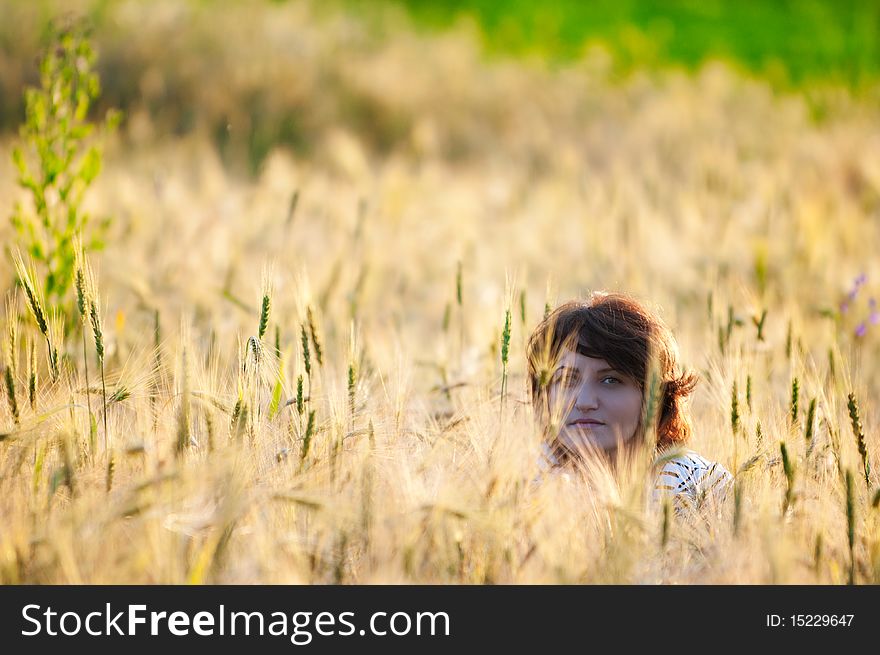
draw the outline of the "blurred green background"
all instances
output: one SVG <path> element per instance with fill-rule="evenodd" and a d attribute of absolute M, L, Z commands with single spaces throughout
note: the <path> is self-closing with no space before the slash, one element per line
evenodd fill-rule
<path fill-rule="evenodd" d="M 493 53 L 536 54 L 556 61 L 578 58 L 587 42 L 602 42 L 613 54 L 620 67 L 682 65 L 692 70 L 708 58 L 722 58 L 750 72 L 769 78 L 774 84 L 792 87 L 815 81 L 831 81 L 857 88 L 876 79 L 880 64 L 878 40 L 880 33 L 880 2 L 869 0 L 749 0 L 737 2 L 726 0 L 555 0 L 546 3 L 529 0 L 448 0 L 439 3 L 420 0 L 398 0 L 421 25 L 437 28 L 447 27 L 462 15 L 472 15 L 478 22 L 486 49 Z"/>
<path fill-rule="evenodd" d="M 477 19 L 486 48 L 493 53 L 535 54 L 555 60 L 577 59 L 588 41 L 604 43 L 620 67 L 682 65 L 692 70 L 708 58 L 723 58 L 748 71 L 768 78 L 776 85 L 791 87 L 817 81 L 832 81 L 856 88 L 873 81 L 880 69 L 878 38 L 880 34 L 880 2 L 869 0 L 556 0 L 542 2 L 531 0 L 399 0 L 421 25 L 439 28 L 451 25 L 458 16 L 470 14 Z"/>

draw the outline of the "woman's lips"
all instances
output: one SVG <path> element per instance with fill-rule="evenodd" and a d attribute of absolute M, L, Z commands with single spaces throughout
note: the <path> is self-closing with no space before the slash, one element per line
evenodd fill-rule
<path fill-rule="evenodd" d="M 570 425 L 604 425 L 603 422 L 591 419 L 580 419 L 582 420 L 577 420 L 570 423 Z"/>

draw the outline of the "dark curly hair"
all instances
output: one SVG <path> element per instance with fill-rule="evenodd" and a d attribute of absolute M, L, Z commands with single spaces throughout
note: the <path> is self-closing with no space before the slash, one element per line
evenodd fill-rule
<path fill-rule="evenodd" d="M 659 404 L 656 448 L 660 450 L 686 441 L 691 435 L 691 420 L 684 400 L 693 391 L 698 379 L 692 371 L 678 372 L 678 346 L 670 330 L 658 316 L 628 294 L 601 292 L 593 292 L 587 300 L 572 300 L 556 308 L 533 331 L 527 346 L 529 391 L 532 403 L 540 416 L 545 416 L 547 387 L 564 348 L 586 356 L 604 359 L 613 367 L 638 382 L 643 395 L 643 419 L 646 405 L 645 389 L 652 361 L 657 374 Z"/>

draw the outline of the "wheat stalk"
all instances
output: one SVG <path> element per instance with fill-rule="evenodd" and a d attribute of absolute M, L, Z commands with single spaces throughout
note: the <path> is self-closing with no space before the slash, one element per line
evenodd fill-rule
<path fill-rule="evenodd" d="M 271 289 L 271 279 L 268 270 L 263 271 L 261 311 L 258 328 L 258 337 L 261 341 L 267 330 L 270 314 L 272 290 Z"/>
<path fill-rule="evenodd" d="M 7 326 L 6 353 L 9 367 L 11 368 L 13 377 L 17 377 L 18 349 L 18 308 L 17 295 L 14 290 L 11 295 L 7 297 L 5 305 L 5 313 L 7 321 Z"/>
<path fill-rule="evenodd" d="M 349 352 L 349 361 L 347 379 L 347 386 L 350 424 L 349 429 L 353 431 L 356 405 L 357 367 L 357 339 L 354 322 L 353 320 L 350 325 Z"/>
<path fill-rule="evenodd" d="M 190 430 L 192 414 L 191 403 L 190 378 L 186 343 L 182 345 L 181 360 L 181 369 L 182 383 L 181 400 L 178 415 L 177 437 L 176 441 L 175 454 L 177 458 L 181 457 L 189 445 L 190 439 Z"/>
<path fill-rule="evenodd" d="M 49 319 L 49 356 L 50 374 L 53 382 L 58 380 L 60 373 L 60 358 L 59 349 L 63 346 L 64 326 L 64 320 L 62 314 L 56 309 L 52 309 Z"/>
<path fill-rule="evenodd" d="M 88 303 L 89 321 L 92 328 L 97 358 L 99 364 L 101 380 L 103 411 L 103 420 L 105 448 L 111 450 L 111 439 L 108 429 L 107 402 L 105 367 L 105 353 L 103 333 L 103 324 L 99 306 L 100 298 L 94 273 L 87 261 L 84 259 L 83 263 L 86 283 L 85 287 L 88 291 Z"/>
<path fill-rule="evenodd" d="M 505 312 L 504 324 L 501 337 L 501 359 L 502 369 L 501 392 L 500 402 L 502 415 L 506 392 L 507 380 L 507 371 L 509 356 L 509 348 L 511 332 L 511 312 L 508 306 Z"/>
<path fill-rule="evenodd" d="M 36 343 L 29 338 L 27 339 L 28 366 L 27 374 L 28 380 L 28 394 L 29 402 L 32 412 L 36 413 L 37 388 L 38 380 L 36 353 Z"/>
<path fill-rule="evenodd" d="M 783 440 L 780 444 L 780 450 L 783 467 L 787 485 L 783 505 L 782 515 L 785 515 L 794 498 L 794 480 L 795 474 L 794 465 L 789 456 L 785 442 Z"/>
<path fill-rule="evenodd" d="M 310 304 L 307 309 L 307 321 L 316 359 L 319 367 L 323 366 L 323 351 L 321 343 L 314 318 L 313 310 Z"/>
<path fill-rule="evenodd" d="M 811 398 L 810 403 L 808 407 L 807 420 L 805 431 L 805 441 L 812 446 L 812 441 L 814 429 L 814 424 L 817 399 L 815 398 Z"/>
<path fill-rule="evenodd" d="M 855 554 L 854 550 L 855 538 L 855 507 L 853 474 L 851 470 L 847 469 L 845 473 L 846 501 L 847 533 L 847 539 L 849 554 L 849 568 L 848 585 L 855 585 Z"/>
<path fill-rule="evenodd" d="M 85 392 L 89 417 L 90 440 L 91 450 L 94 452 L 96 446 L 95 441 L 95 424 L 91 401 L 86 340 L 86 325 L 88 325 L 91 299 L 84 254 L 81 244 L 78 239 L 74 246 L 75 254 L 75 287 L 77 299 L 77 307 L 81 324 L 81 335 L 83 354 L 85 386 Z"/>
<path fill-rule="evenodd" d="M 311 356 L 308 336 L 305 325 L 301 325 L 301 342 L 303 353 L 303 362 L 308 384 L 308 394 L 307 398 L 309 403 L 312 396 Z M 299 411 L 302 406 L 302 391 L 300 387 L 298 391 L 298 412 L 302 415 L 304 411 Z"/>
<path fill-rule="evenodd" d="M 51 375 L 53 382 L 57 380 L 58 374 L 58 357 L 57 348 L 58 342 L 52 340 L 58 335 L 51 332 L 43 299 L 40 291 L 34 283 L 36 274 L 32 264 L 26 265 L 19 252 L 15 252 L 14 258 L 17 275 L 25 291 L 29 306 L 39 329 L 46 341 Z"/>
<path fill-rule="evenodd" d="M 300 374 L 297 379 L 296 400 L 296 408 L 298 415 L 302 416 L 304 412 L 304 405 L 303 382 L 303 376 Z"/>
<path fill-rule="evenodd" d="M 851 422 L 852 431 L 856 440 L 858 451 L 861 457 L 865 482 L 867 487 L 870 489 L 870 483 L 869 479 L 870 471 L 866 442 L 860 418 L 859 405 L 854 393 L 849 393 L 847 405 Z"/>
<path fill-rule="evenodd" d="M 19 413 L 16 397 L 15 380 L 11 366 L 5 366 L 4 369 L 5 384 L 10 411 L 17 426 L 20 422 Z"/>
<path fill-rule="evenodd" d="M 315 411 L 311 410 L 308 417 L 307 428 L 304 437 L 300 457 L 300 471 L 303 468 L 310 449 L 315 427 Z"/>
<path fill-rule="evenodd" d="M 733 383 L 731 395 L 731 426 L 734 437 L 738 434 L 740 425 L 740 418 L 738 402 L 738 397 L 736 379 Z"/>
<path fill-rule="evenodd" d="M 25 291 L 29 306 L 39 329 L 46 339 L 48 339 L 48 325 L 46 317 L 45 306 L 40 292 L 35 285 L 34 281 L 36 274 L 32 264 L 26 266 L 20 254 L 21 253 L 15 252 L 14 259 L 17 275 Z"/>

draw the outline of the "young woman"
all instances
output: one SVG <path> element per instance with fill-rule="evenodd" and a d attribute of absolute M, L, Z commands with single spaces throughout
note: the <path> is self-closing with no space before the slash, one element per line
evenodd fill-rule
<path fill-rule="evenodd" d="M 678 374 L 678 348 L 673 336 L 661 319 L 628 295 L 596 291 L 587 301 L 574 300 L 557 308 L 536 327 L 527 345 L 530 396 L 545 435 L 545 454 L 548 466 L 561 469 L 581 459 L 605 455 L 613 467 L 622 456 L 635 454 L 637 448 L 652 448 L 656 477 L 653 493 L 655 501 L 669 493 L 677 506 L 699 506 L 708 501 L 717 503 L 724 497 L 732 477 L 724 467 L 682 447 L 691 435 L 691 421 L 684 401 L 696 385 L 696 376 L 687 372 Z"/>

